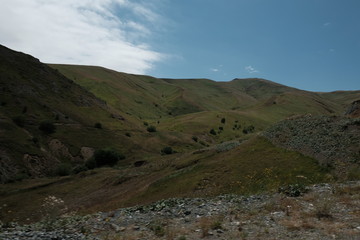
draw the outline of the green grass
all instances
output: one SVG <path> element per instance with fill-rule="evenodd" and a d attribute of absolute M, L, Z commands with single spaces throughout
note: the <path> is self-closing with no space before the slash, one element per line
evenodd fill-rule
<path fill-rule="evenodd" d="M 179 169 L 151 184 L 148 190 L 135 198 L 135 202 L 140 201 L 153 201 L 164 198 L 184 196 L 205 196 L 229 193 L 247 194 L 265 191 L 277 190 L 278 186 L 294 183 L 310 184 L 325 181 L 332 180 L 327 172 L 324 172 L 314 159 L 302 155 L 296 152 L 288 151 L 274 146 L 263 138 L 256 137 L 251 139 L 237 148 L 225 153 L 206 152 L 202 154 L 196 154 L 190 155 L 174 163 Z"/>

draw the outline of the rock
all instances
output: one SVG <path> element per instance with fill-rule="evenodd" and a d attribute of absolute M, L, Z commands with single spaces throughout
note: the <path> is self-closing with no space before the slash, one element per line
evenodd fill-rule
<path fill-rule="evenodd" d="M 120 232 L 121 231 L 119 226 L 113 223 L 110 224 L 110 225 L 115 231 L 116 232 Z"/>
<path fill-rule="evenodd" d="M 81 147 L 80 151 L 81 157 L 82 157 L 84 161 L 86 161 L 93 157 L 95 150 L 93 148 L 89 147 Z"/>

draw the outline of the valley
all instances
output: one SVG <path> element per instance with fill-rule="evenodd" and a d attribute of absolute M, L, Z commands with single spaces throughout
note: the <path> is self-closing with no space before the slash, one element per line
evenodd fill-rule
<path fill-rule="evenodd" d="M 217 82 L 207 79 L 166 79 L 118 72 L 97 66 L 46 64 L 29 55 L 0 46 L 0 207 L 1 222 L 35 223 L 45 216 L 40 210 L 47 196 L 55 196 L 63 200 L 67 207 L 66 213 L 82 215 L 153 203 L 160 200 L 176 198 L 211 198 L 228 194 L 250 195 L 277 192 L 280 187 L 296 184 L 305 186 L 322 183 L 334 183 L 360 180 L 360 125 L 358 105 L 360 91 L 310 92 L 286 86 L 264 79 L 236 79 L 226 82 Z M 95 157 L 105 153 L 105 158 Z M 115 163 L 108 162 L 113 156 Z"/>

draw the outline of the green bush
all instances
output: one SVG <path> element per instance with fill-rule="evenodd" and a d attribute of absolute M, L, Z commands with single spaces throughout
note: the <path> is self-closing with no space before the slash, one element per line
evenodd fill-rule
<path fill-rule="evenodd" d="M 213 129 L 211 129 L 210 132 L 210 134 L 215 135 L 216 135 L 216 131 Z"/>
<path fill-rule="evenodd" d="M 70 175 L 71 171 L 71 165 L 67 163 L 61 163 L 55 170 L 55 175 L 58 176 L 66 176 Z"/>
<path fill-rule="evenodd" d="M 44 121 L 42 122 L 41 122 L 39 126 L 39 130 L 40 130 L 46 134 L 51 134 L 55 132 L 56 131 L 56 127 L 55 126 L 52 122 L 48 121 Z"/>
<path fill-rule="evenodd" d="M 96 160 L 95 161 L 94 157 L 93 157 L 89 159 L 85 162 L 85 167 L 89 169 L 93 169 L 97 167 Z"/>
<path fill-rule="evenodd" d="M 124 136 L 131 137 L 131 133 L 128 132 L 124 134 L 126 135 Z"/>
<path fill-rule="evenodd" d="M 255 128 L 253 125 L 249 125 L 251 126 L 244 127 L 243 132 L 245 134 L 251 133 L 254 132 Z"/>
<path fill-rule="evenodd" d="M 225 124 L 226 120 L 225 118 L 222 118 L 221 121 L 222 124 Z"/>
<path fill-rule="evenodd" d="M 156 132 L 157 131 L 155 126 L 151 126 L 153 125 L 149 126 L 148 125 L 147 130 L 149 132 Z"/>
<path fill-rule="evenodd" d="M 93 157 L 95 161 L 95 167 L 108 166 L 114 166 L 120 160 L 124 159 L 125 157 L 125 156 L 119 153 L 114 150 L 106 149 L 102 149 L 100 150 L 96 150 Z M 89 166 L 86 167 L 90 168 Z"/>
<path fill-rule="evenodd" d="M 98 122 L 94 124 L 94 127 L 100 129 L 102 129 L 102 124 Z"/>
<path fill-rule="evenodd" d="M 196 142 L 198 142 L 198 137 L 196 136 L 192 136 L 192 140 Z"/>
<path fill-rule="evenodd" d="M 293 197 L 298 197 L 302 195 L 308 191 L 308 189 L 304 186 L 306 185 L 300 184 L 290 184 L 290 185 L 282 187 L 281 186 L 278 190 L 279 193 L 283 193 L 288 196 Z"/>
<path fill-rule="evenodd" d="M 166 155 L 174 153 L 173 149 L 171 147 L 167 146 L 168 147 L 164 147 L 161 151 L 162 154 L 168 154 Z"/>

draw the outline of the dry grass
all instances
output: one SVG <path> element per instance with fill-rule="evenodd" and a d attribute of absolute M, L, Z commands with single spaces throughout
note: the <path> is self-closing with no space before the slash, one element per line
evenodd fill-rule
<path fill-rule="evenodd" d="M 198 224 L 198 225 L 201 230 L 201 238 L 203 238 L 209 236 L 209 233 L 211 230 L 222 229 L 222 224 L 224 220 L 224 216 L 218 215 L 220 216 L 215 216 L 203 217 L 199 219 Z"/>

